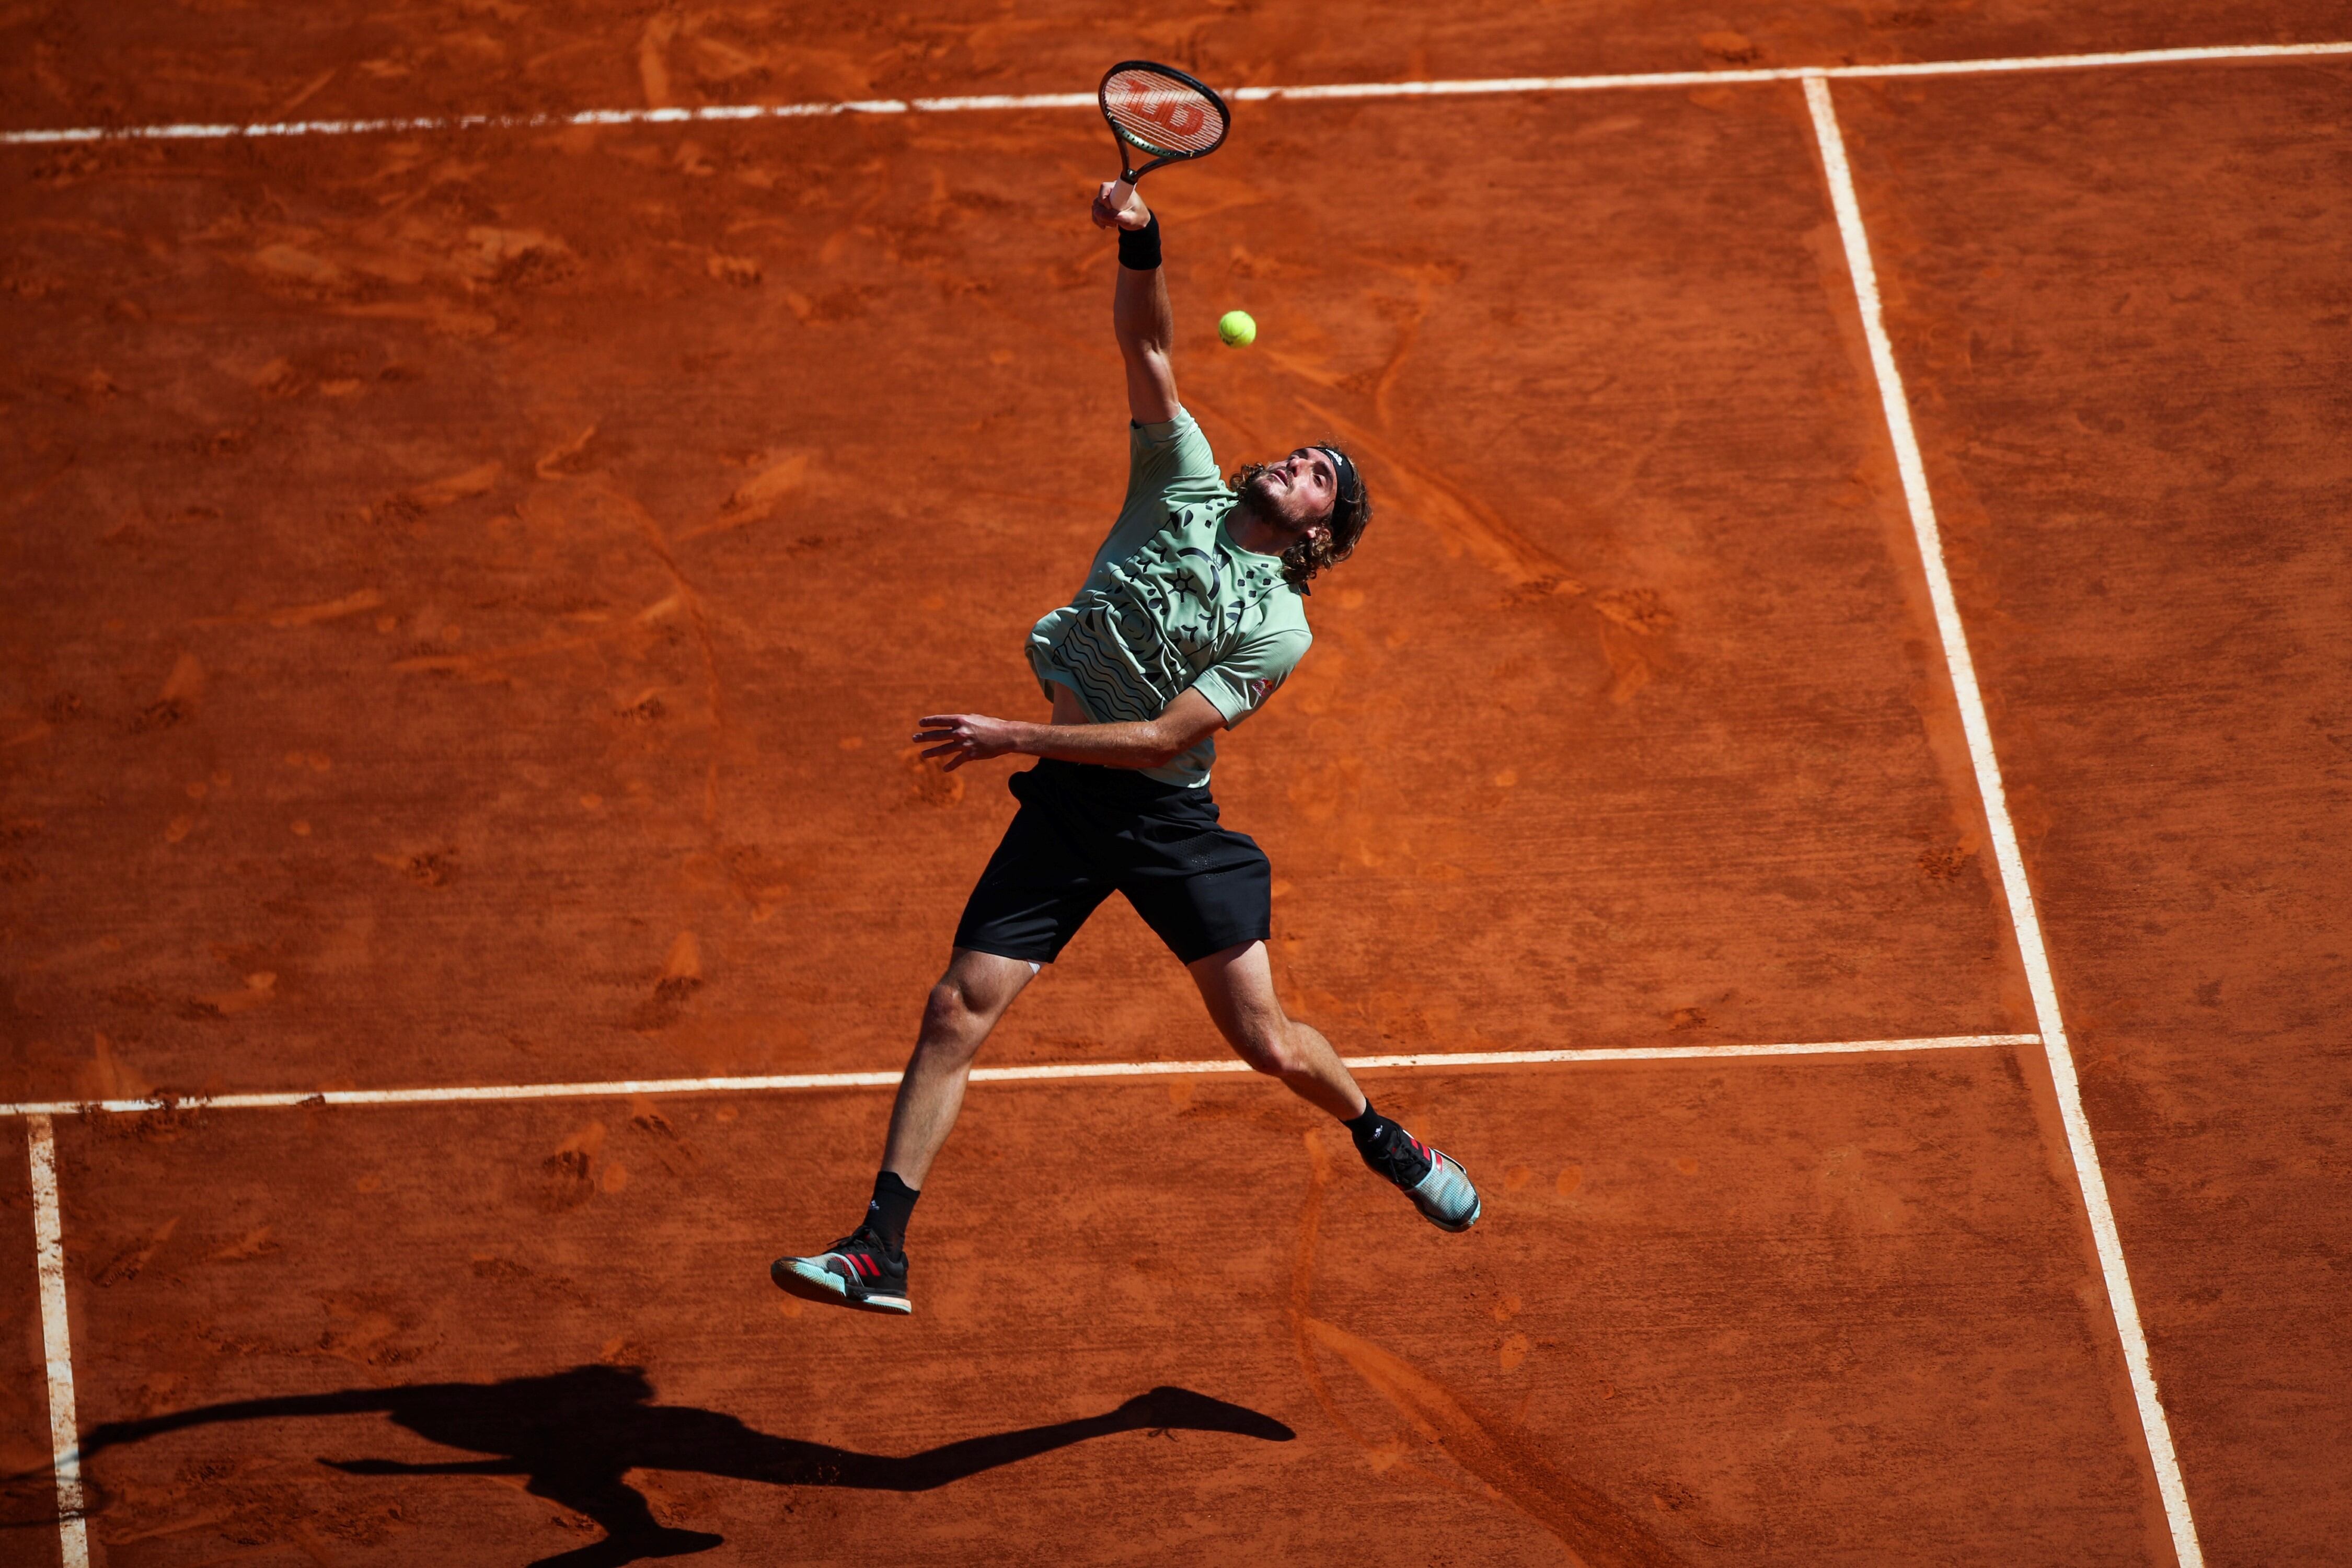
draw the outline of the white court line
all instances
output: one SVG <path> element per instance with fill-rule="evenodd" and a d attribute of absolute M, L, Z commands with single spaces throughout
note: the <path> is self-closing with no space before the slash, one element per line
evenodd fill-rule
<path fill-rule="evenodd" d="M 2216 46 L 1929 62 L 1367 83 L 1244 87 L 1229 91 L 1235 101 L 1360 100 L 1612 90 L 1837 79 L 1874 79 L 1998 74 L 2145 65 L 2263 60 L 2352 55 L 2352 41 L 2277 45 Z M 1092 91 L 869 100 L 770 105 L 751 104 L 509 114 L 476 114 L 244 123 L 216 122 L 0 132 L 0 145 L 37 145 L 117 140 L 202 140 L 671 124 L 831 117 L 845 114 L 936 113 L 1095 107 L 1098 100 Z"/>
<path fill-rule="evenodd" d="M 47 1117 L 98 1110 L 121 1114 L 184 1110 L 387 1106 L 676 1094 L 814 1090 L 896 1087 L 902 1077 L 897 1070 L 360 1090 L 299 1091 L 0 1104 L 0 1116 Z M 1622 1061 L 1823 1056 L 1996 1047 L 2038 1044 L 2037 1036 L 1998 1034 L 1840 1042 L 1594 1048 L 1370 1056 L 1342 1058 L 1352 1070 L 1416 1069 Z M 1234 1057 L 1202 1060 L 1045 1064 L 974 1068 L 970 1077 L 974 1082 L 1019 1082 L 1247 1072 L 1248 1066 Z"/>
<path fill-rule="evenodd" d="M 27 1126 L 37 1263 L 60 1546 L 64 1568 L 87 1568 L 89 1563 L 79 1466 L 78 1420 L 71 1359 L 60 1215 L 51 1122 L 47 1115 L 34 1115 Z"/>
<path fill-rule="evenodd" d="M 2200 1568 L 2202 1558 L 2168 1423 L 2157 1387 L 2104 1176 L 2085 1113 L 2033 900 L 2010 814 L 1983 701 L 1943 554 L 1940 535 L 1905 390 L 1887 336 L 1869 245 L 1827 79 L 1814 74 L 1804 85 L 1892 442 L 2008 904 L 2100 1264 L 2178 1558 L 2183 1568 Z"/>

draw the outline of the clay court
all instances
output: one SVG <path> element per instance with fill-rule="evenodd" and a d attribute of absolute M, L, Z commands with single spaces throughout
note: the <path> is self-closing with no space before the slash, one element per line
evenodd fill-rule
<path fill-rule="evenodd" d="M 0 636 L 0 1560 L 26 1565 L 1070 1563 L 2249 1565 L 2352 1562 L 2352 10 L 2341 5 L 1696 8 L 1218 6 L 1157 23 L 1046 7 L 586 6 L 562 20 L 505 0 L 73 8 L 34 2 L 0 16 L 5 617 Z M 921 713 L 1043 714 L 1021 638 L 1076 583 L 1126 482 L 1111 245 L 1085 217 L 1116 156 L 1091 95 L 1106 64 L 1143 55 L 1235 90 L 1229 145 L 1146 185 L 1165 223 L 1182 395 L 1228 465 L 1328 436 L 1351 444 L 1382 509 L 1358 557 L 1315 587 L 1315 651 L 1217 761 L 1217 799 L 1274 858 L 1276 976 L 1379 1100 L 1479 1177 L 1486 1218 L 1444 1237 L 1360 1169 L 1342 1132 L 1230 1057 L 1178 964 L 1116 900 L 1006 1018 L 916 1218 L 918 1315 L 896 1321 L 803 1306 L 766 1277 L 862 1204 L 917 1017 L 968 889 L 1014 809 L 1003 761 L 941 774 L 908 744 Z M 1261 336 L 1228 352 L 1213 323 L 1238 307 Z"/>

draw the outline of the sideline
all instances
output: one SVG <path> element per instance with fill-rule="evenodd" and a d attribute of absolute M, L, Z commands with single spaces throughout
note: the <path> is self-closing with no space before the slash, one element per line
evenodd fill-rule
<path fill-rule="evenodd" d="M 1868 242 L 1828 81 L 1816 73 L 1803 83 L 1891 439 L 2011 916 L 2075 1169 L 2173 1542 L 2181 1568 L 2200 1568 L 2203 1561 L 2122 1250 L 2110 1199 L 2084 1106 L 2034 902 L 2006 803 L 2004 786 L 1969 646 L 1948 573 L 1939 531 L 1904 386 L 1893 356 Z"/>
<path fill-rule="evenodd" d="M 1346 84 L 1244 87 L 1229 90 L 1234 101 L 1362 100 L 1658 89 L 1718 84 L 1962 76 L 2165 64 L 2210 63 L 2352 55 L 2352 41 L 2300 44 L 2219 46 L 1926 62 Z M 934 113 L 1096 107 L 1097 94 L 1063 92 L 595 110 L 521 114 L 475 114 L 241 123 L 207 122 L 0 132 L 0 145 L 42 145 L 121 140 L 170 141 L 694 123 L 830 117 L 845 114 Z"/>
<path fill-rule="evenodd" d="M 84 1493 L 79 1468 L 79 1430 L 71 1357 L 54 1141 L 49 1117 L 36 1114 L 27 1124 L 28 1147 L 42 1337 L 45 1355 L 49 1426 L 63 1568 L 89 1568 Z"/>
<path fill-rule="evenodd" d="M 0 1103 L 0 1117 L 29 1116 L 45 1130 L 49 1117 L 95 1111 L 121 1114 L 174 1111 L 415 1105 L 703 1093 L 793 1091 L 896 1087 L 903 1075 L 896 1070 L 404 1089 L 268 1092 L 94 1100 Z M 1958 1036 L 1842 1042 L 1596 1048 L 1368 1056 L 1341 1058 L 1351 1070 L 1426 1069 L 1599 1062 L 1849 1055 L 2031 1046 L 2041 1042 L 2036 1034 Z M 973 1068 L 972 1082 L 1024 1082 L 1248 1072 L 1246 1063 L 1231 1057 L 1202 1060 L 1045 1064 Z"/>

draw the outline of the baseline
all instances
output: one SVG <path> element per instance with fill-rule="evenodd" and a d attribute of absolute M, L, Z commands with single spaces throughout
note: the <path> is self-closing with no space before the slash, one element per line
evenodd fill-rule
<path fill-rule="evenodd" d="M 1947 662 L 2063 1121 L 2177 1556 L 2183 1568 L 2201 1568 L 2202 1556 L 2122 1250 L 2110 1198 L 2085 1111 L 2030 885 L 2027 879 L 1983 701 L 1944 557 L 1938 528 L 1904 386 L 1886 331 L 1872 255 L 1828 81 L 1819 72 L 1805 77 L 1803 85 Z"/>
<path fill-rule="evenodd" d="M 0 1116 L 30 1116 L 45 1142 L 47 1117 L 96 1111 L 126 1114 L 176 1110 L 383 1106 L 718 1092 L 756 1092 L 896 1087 L 903 1076 L 898 1070 L 382 1089 L 264 1092 L 221 1095 L 0 1104 Z M 2031 1046 L 2041 1041 L 2034 1034 L 1991 1034 L 1858 1041 L 1381 1055 L 1342 1058 L 1349 1069 L 1361 1071 L 1657 1060 L 1832 1056 Z M 1237 1058 L 1154 1062 L 1057 1063 L 974 1068 L 969 1077 L 974 1082 L 1014 1082 L 1248 1072 L 1253 1069 Z"/>
<path fill-rule="evenodd" d="M 2352 40 L 2305 44 L 2210 46 L 2048 56 L 1826 67 L 1746 68 L 1711 70 L 1235 88 L 1229 94 L 1236 101 L 1355 100 L 1659 89 L 1720 84 L 1993 74 L 2159 64 L 2204 63 L 2352 55 Z M 782 104 L 718 105 L 516 114 L 478 114 L 241 123 L 185 122 L 160 125 L 0 132 L 0 145 L 37 145 L 118 140 L 198 140 L 714 122 L 875 114 L 934 113 L 1096 107 L 1097 94 L 1063 92 L 879 99 Z"/>

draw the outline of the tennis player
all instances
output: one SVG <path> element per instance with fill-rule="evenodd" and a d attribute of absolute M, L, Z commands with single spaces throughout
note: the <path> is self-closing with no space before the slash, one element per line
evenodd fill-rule
<path fill-rule="evenodd" d="M 946 973 L 932 990 L 893 1110 L 885 1153 L 864 1223 L 822 1253 L 775 1261 L 774 1282 L 800 1298 L 898 1314 L 910 1311 L 904 1237 L 920 1189 L 959 1113 L 975 1054 L 1018 994 L 1116 889 L 1189 969 L 1218 1028 L 1245 1062 L 1342 1122 L 1368 1166 L 1403 1190 L 1430 1222 L 1459 1233 L 1479 1218 L 1480 1197 L 1462 1167 L 1373 1109 L 1324 1035 L 1285 1015 L 1269 970 L 1271 864 L 1251 838 L 1223 827 L 1209 786 L 1215 734 L 1257 711 L 1284 682 L 1311 643 L 1303 603 L 1311 579 L 1349 556 L 1372 514 L 1365 487 L 1349 456 L 1333 446 L 1306 447 L 1223 479 L 1196 422 L 1180 405 L 1170 361 L 1173 330 L 1157 221 L 1132 184 L 1109 181 L 1094 198 L 1093 222 L 1118 231 L 1119 257 L 1113 315 L 1130 406 L 1130 479 L 1124 505 L 1074 600 L 1036 622 L 1026 652 L 1053 710 L 1047 724 L 963 713 L 925 717 L 916 738 L 947 769 L 1016 752 L 1044 759 L 1009 782 L 1021 807 L 968 900 Z"/>

